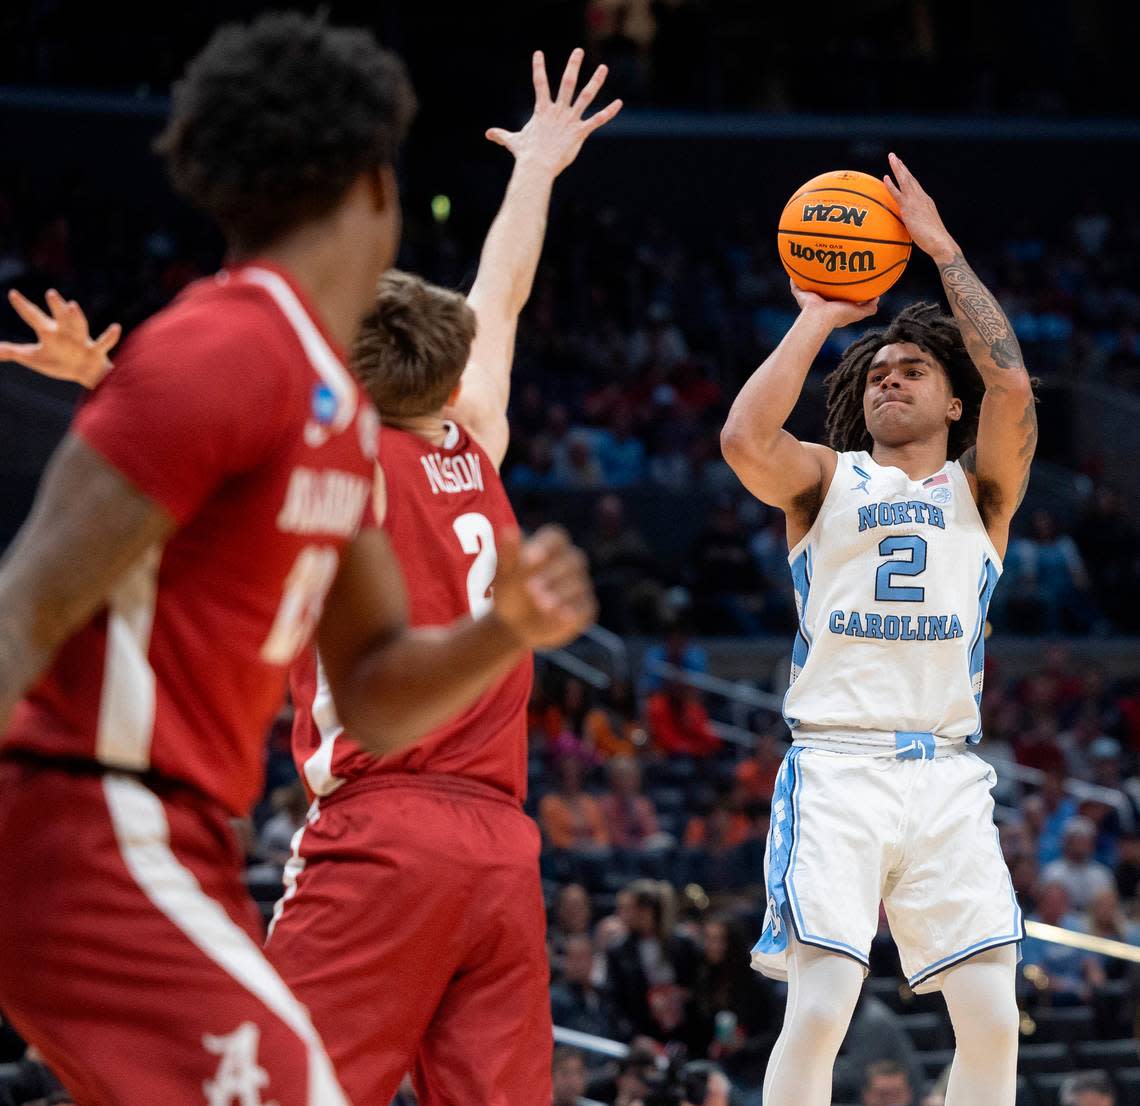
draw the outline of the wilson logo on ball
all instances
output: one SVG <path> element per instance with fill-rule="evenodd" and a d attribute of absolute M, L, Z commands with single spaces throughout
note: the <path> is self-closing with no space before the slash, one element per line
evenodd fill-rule
<path fill-rule="evenodd" d="M 799 258 L 822 265 L 826 272 L 831 273 L 836 271 L 857 273 L 870 272 L 876 269 L 874 252 L 870 250 L 860 250 L 848 252 L 840 249 L 823 249 L 806 246 L 794 241 L 788 244 L 791 257 Z"/>
<path fill-rule="evenodd" d="M 804 204 L 802 218 L 805 223 L 814 221 L 823 222 L 853 224 L 858 227 L 862 227 L 869 211 L 865 208 L 861 209 L 841 204 Z"/>

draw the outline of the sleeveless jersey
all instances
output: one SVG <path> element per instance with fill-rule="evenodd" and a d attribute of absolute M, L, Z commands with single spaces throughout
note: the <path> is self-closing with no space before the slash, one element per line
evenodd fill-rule
<path fill-rule="evenodd" d="M 497 568 L 495 533 L 517 525 L 503 483 L 486 453 L 463 428 L 448 423 L 448 437 L 442 448 L 408 431 L 385 427 L 380 437 L 380 464 L 386 488 L 386 511 L 383 524 L 405 576 L 412 626 L 446 625 L 465 615 L 480 615 L 491 606 L 490 588 Z M 521 801 L 525 799 L 527 774 L 527 709 L 534 665 L 530 655 L 460 714 L 405 751 L 378 759 L 362 750 L 340 727 L 315 649 L 309 649 L 295 664 L 290 677 L 294 703 L 293 751 L 298 770 L 313 794 L 328 795 L 347 780 L 374 774 L 435 773 L 459 775 L 489 784 Z"/>
<path fill-rule="evenodd" d="M 354 537 L 369 506 L 379 418 L 344 365 L 344 358 L 287 273 L 268 264 L 252 264 L 197 282 L 134 333 L 108 375 L 78 412 L 70 429 L 173 518 L 177 527 L 162 546 L 149 549 L 116 585 L 104 606 L 62 646 L 48 671 L 16 708 L 0 749 L 159 775 L 192 787 L 236 814 L 245 814 L 263 789 L 266 733 L 284 698 L 289 665 L 311 636 L 345 545 Z"/>
<path fill-rule="evenodd" d="M 834 739 L 892 745 L 928 756 L 939 742 L 979 741 L 985 628 L 988 604 L 1001 571 L 1001 561 L 985 529 L 961 466 L 955 460 L 924 480 L 912 480 L 898 468 L 880 466 L 865 452 L 840 453 L 835 473 L 813 526 L 788 554 L 800 623 L 792 654 L 791 682 L 784 704 L 785 718 L 796 740 Z"/>

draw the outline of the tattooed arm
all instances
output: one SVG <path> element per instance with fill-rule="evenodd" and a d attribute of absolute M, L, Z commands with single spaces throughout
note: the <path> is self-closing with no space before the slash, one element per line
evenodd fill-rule
<path fill-rule="evenodd" d="M 1037 422 L 1033 390 L 1013 327 L 997 302 L 964 259 L 961 250 L 945 228 L 934 204 L 899 158 L 892 154 L 889 161 L 898 183 L 884 179 L 901 208 L 903 218 L 916 244 L 931 256 L 938 266 L 949 305 L 958 323 L 967 350 L 984 383 L 985 393 L 981 408 L 976 445 L 961 458 L 987 529 L 999 552 L 1004 552 L 1010 520 L 1024 498 L 1037 439 Z"/>

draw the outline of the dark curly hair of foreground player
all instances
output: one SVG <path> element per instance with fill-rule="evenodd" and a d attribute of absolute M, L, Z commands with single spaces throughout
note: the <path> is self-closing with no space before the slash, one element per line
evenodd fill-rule
<path fill-rule="evenodd" d="M 830 446 L 838 452 L 864 450 L 871 453 L 874 444 L 864 419 L 863 400 L 867 373 L 876 354 L 883 346 L 899 343 L 913 343 L 936 359 L 948 375 L 953 395 L 962 401 L 962 417 L 949 426 L 948 457 L 956 460 L 975 443 L 982 400 L 985 389 L 984 382 L 966 350 L 957 321 L 946 315 L 934 303 L 920 302 L 908 306 L 885 328 L 870 330 L 849 346 L 835 370 L 827 376 L 826 429 Z"/>
<path fill-rule="evenodd" d="M 296 225 L 328 215 L 360 173 L 393 163 L 417 106 L 403 62 L 394 54 L 380 48 L 368 30 L 328 27 L 323 21 L 288 12 L 261 16 L 248 26 L 230 25 L 220 28 L 174 87 L 169 125 L 156 142 L 156 150 L 165 156 L 174 188 L 218 221 L 231 247 L 242 252 L 256 251 Z"/>

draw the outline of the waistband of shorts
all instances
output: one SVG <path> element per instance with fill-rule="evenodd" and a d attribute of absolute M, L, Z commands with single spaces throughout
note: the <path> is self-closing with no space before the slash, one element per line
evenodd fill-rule
<path fill-rule="evenodd" d="M 522 811 L 522 804 L 519 799 L 485 782 L 461 776 L 441 773 L 380 772 L 361 776 L 347 781 L 330 794 L 319 798 L 320 806 L 324 808 L 360 793 L 382 790 L 419 791 L 492 802 Z"/>
<path fill-rule="evenodd" d="M 44 772 L 55 772 L 75 778 L 98 778 L 109 775 L 127 777 L 135 780 L 165 799 L 183 799 L 201 806 L 225 810 L 218 801 L 188 783 L 162 775 L 152 770 L 142 771 L 107 765 L 86 757 L 45 754 L 18 748 L 9 748 L 0 752 L 0 767 L 7 765 L 29 773 Z"/>
<path fill-rule="evenodd" d="M 793 747 L 821 750 L 849 755 L 859 755 L 887 759 L 898 759 L 900 752 L 894 734 L 868 732 L 865 740 L 848 732 L 832 734 L 822 731 L 794 736 Z M 967 749 L 966 739 L 939 738 L 935 735 L 933 759 L 959 755 Z M 928 756 L 910 759 L 932 759 Z"/>

